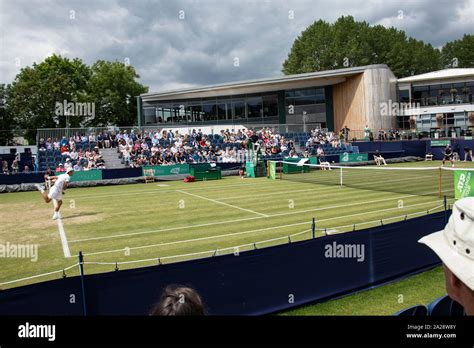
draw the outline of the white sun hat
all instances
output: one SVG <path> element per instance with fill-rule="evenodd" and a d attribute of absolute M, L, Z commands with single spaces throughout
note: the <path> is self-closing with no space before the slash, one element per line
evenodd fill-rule
<path fill-rule="evenodd" d="M 474 291 L 474 197 L 459 199 L 454 205 L 452 214 L 444 230 L 425 236 L 418 241 L 424 244 L 431 248 L 438 256 L 449 270 L 453 273 L 467 286 Z"/>

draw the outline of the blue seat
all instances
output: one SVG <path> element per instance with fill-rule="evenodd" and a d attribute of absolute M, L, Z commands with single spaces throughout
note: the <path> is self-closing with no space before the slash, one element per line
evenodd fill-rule
<path fill-rule="evenodd" d="M 394 316 L 427 316 L 428 314 L 428 310 L 426 306 L 422 305 L 418 305 L 404 309 L 401 310 L 395 313 Z"/>
<path fill-rule="evenodd" d="M 429 315 L 432 316 L 464 316 L 464 309 L 462 305 L 451 299 L 447 294 L 437 299 L 432 302 L 427 306 Z"/>

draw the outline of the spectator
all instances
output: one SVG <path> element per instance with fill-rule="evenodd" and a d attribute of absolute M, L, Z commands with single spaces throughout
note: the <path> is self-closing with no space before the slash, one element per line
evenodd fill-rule
<path fill-rule="evenodd" d="M 188 287 L 168 286 L 163 292 L 158 303 L 154 305 L 150 313 L 153 316 L 199 316 L 206 315 L 206 313 L 203 302 L 199 294 L 194 290 Z"/>
<path fill-rule="evenodd" d="M 58 172 L 66 172 L 66 169 L 65 169 L 63 164 L 61 162 L 56 169 L 55 171 Z"/>
<path fill-rule="evenodd" d="M 12 163 L 12 167 L 11 165 L 12 170 L 12 174 L 18 174 L 19 170 L 19 167 L 18 160 L 15 159 Z"/>
<path fill-rule="evenodd" d="M 327 161 L 325 159 L 325 154 L 323 148 L 320 146 L 319 145 L 317 151 L 316 155 L 319 160 L 319 163 Z"/>
<path fill-rule="evenodd" d="M 469 156 L 471 160 L 472 161 L 474 162 L 472 149 L 468 146 L 466 145 L 464 148 L 464 162 L 466 162 L 468 158 Z"/>
<path fill-rule="evenodd" d="M 341 131 L 343 135 L 344 139 L 345 142 L 347 143 L 349 139 L 349 134 L 350 130 L 347 126 L 346 124 L 342 129 Z"/>
<path fill-rule="evenodd" d="M 449 297 L 463 306 L 466 315 L 474 315 L 474 230 L 474 197 L 469 197 L 457 201 L 454 205 L 452 214 L 444 230 L 430 234 L 420 239 L 419 242 L 426 245 L 434 251 L 442 261 L 445 275 L 445 285 Z"/>
<path fill-rule="evenodd" d="M 9 174 L 9 166 L 7 161 L 5 160 L 3 160 L 2 163 L 2 170 L 3 174 Z"/>
<path fill-rule="evenodd" d="M 370 130 L 367 124 L 364 129 L 364 138 L 365 140 L 369 140 L 370 138 Z"/>
<path fill-rule="evenodd" d="M 28 165 L 25 165 L 23 171 L 23 173 L 30 173 L 31 171 Z"/>

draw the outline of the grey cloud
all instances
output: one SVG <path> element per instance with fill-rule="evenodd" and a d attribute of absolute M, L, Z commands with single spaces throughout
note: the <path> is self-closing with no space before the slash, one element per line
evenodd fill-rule
<path fill-rule="evenodd" d="M 413 1 L 335 0 L 312 1 L 308 0 L 261 0 L 257 1 L 239 0 L 138 1 L 122 0 L 90 0 L 46 1 L 1 0 L 0 5 L 0 82 L 11 82 L 20 69 L 14 62 L 17 57 L 23 66 L 30 65 L 34 60 L 39 61 L 53 53 L 60 53 L 69 57 L 79 57 L 89 64 L 99 59 L 124 61 L 127 57 L 141 76 L 140 82 L 150 86 L 151 91 L 271 76 L 281 74 L 281 66 L 288 53 L 295 38 L 309 25 L 320 18 L 332 22 L 342 15 L 352 15 L 358 20 L 365 20 L 370 23 L 396 27 L 406 31 L 408 35 L 431 43 L 436 47 L 442 46 L 444 42 L 459 38 L 465 33 L 473 33 L 474 0 L 457 1 L 441 0 L 434 1 L 426 0 Z M 239 58 L 239 68 L 233 65 L 233 58 Z M 403 11 L 404 19 L 397 18 L 399 11 Z M 74 11 L 75 19 L 70 19 L 70 11 Z M 294 19 L 289 19 L 289 11 L 293 11 Z M 184 10 L 184 20 L 177 17 Z"/>

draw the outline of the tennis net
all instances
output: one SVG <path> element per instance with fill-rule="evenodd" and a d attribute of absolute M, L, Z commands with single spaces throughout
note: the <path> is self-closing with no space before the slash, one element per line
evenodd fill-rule
<path fill-rule="evenodd" d="M 454 197 L 454 171 L 447 168 L 433 167 L 392 167 L 358 166 L 345 166 L 313 164 L 306 164 L 298 165 L 297 163 L 281 161 L 279 162 L 281 179 L 291 181 L 324 185 L 329 185 L 366 190 L 391 192 L 424 196 L 441 196 Z"/>

